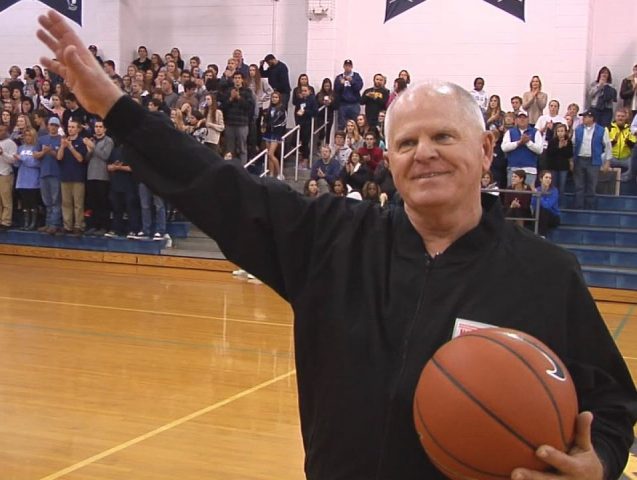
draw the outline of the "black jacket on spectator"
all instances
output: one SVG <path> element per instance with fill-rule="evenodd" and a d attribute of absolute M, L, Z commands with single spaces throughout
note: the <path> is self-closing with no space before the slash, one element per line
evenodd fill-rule
<path fill-rule="evenodd" d="M 270 85 L 273 89 L 278 91 L 283 94 L 290 94 L 291 90 L 289 79 L 289 73 L 287 65 L 280 61 L 275 65 L 265 70 L 262 65 L 260 68 L 260 73 L 263 78 L 267 78 Z"/>
<path fill-rule="evenodd" d="M 316 98 L 312 93 L 307 98 L 303 99 L 302 97 L 295 97 L 293 101 L 295 108 L 295 118 L 297 124 L 302 125 L 307 125 L 311 123 L 311 119 L 316 117 L 318 113 L 318 104 Z M 296 115 L 296 113 L 300 110 L 303 105 L 304 107 L 305 114 L 301 116 Z"/>
<path fill-rule="evenodd" d="M 365 164 L 361 164 L 357 171 L 350 174 L 344 166 L 341 172 L 341 177 L 345 183 L 351 187 L 355 191 L 361 192 L 362 188 L 364 184 L 372 179 L 372 176 L 368 168 Z"/>
<path fill-rule="evenodd" d="M 456 319 L 465 319 L 524 331 L 546 343 L 565 363 L 574 379 L 580 409 L 593 412 L 592 443 L 607 469 L 608 479 L 620 476 L 634 438 L 632 426 L 637 416 L 637 392 L 625 363 L 595 305 L 574 255 L 503 220 L 497 197 L 483 194 L 481 222 L 432 259 L 403 208 L 380 209 L 369 202 L 354 202 L 327 194 L 309 200 L 282 182 L 257 178 L 176 130 L 163 115 L 151 113 L 123 96 L 107 114 L 106 127 L 120 140 L 137 175 L 157 194 L 169 200 L 204 232 L 214 238 L 228 259 L 256 276 L 291 304 L 294 314 L 294 334 L 301 427 L 306 458 L 305 471 L 308 480 L 359 480 L 363 479 L 440 480 L 444 478 L 423 451 L 413 421 L 413 396 L 423 366 L 452 335 Z"/>
<path fill-rule="evenodd" d="M 374 173 L 374 181 L 379 185 L 380 191 L 387 194 L 390 201 L 396 193 L 396 188 L 394 183 L 393 176 L 390 169 L 385 166 L 383 161 L 377 167 Z"/>
<path fill-rule="evenodd" d="M 569 160 L 573 157 L 573 143 L 569 138 L 565 147 L 559 147 L 559 139 L 555 136 L 548 144 L 546 152 L 546 165 L 547 169 L 555 171 L 566 171 L 570 169 L 570 164 Z"/>
<path fill-rule="evenodd" d="M 361 105 L 365 105 L 365 113 L 370 126 L 375 127 L 378 123 L 378 116 L 381 111 L 386 110 L 386 105 L 390 94 L 389 89 L 372 87 L 365 90 L 361 98 Z"/>
<path fill-rule="evenodd" d="M 251 119 L 254 113 L 255 106 L 252 91 L 249 89 L 244 87 L 239 90 L 239 98 L 232 100 L 229 96 L 224 100 L 223 105 L 224 121 L 226 125 L 233 126 L 248 126 Z"/>

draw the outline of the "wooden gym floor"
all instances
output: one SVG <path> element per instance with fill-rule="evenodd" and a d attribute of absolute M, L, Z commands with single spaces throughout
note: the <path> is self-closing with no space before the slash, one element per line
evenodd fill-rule
<path fill-rule="evenodd" d="M 297 412 L 291 308 L 263 284 L 235 278 L 226 273 L 0 255 L 0 480 L 161 480 L 242 479 L 303 480 L 303 456 Z M 637 370 L 637 295 L 632 292 L 608 292 L 596 296 L 601 310 L 635 378 Z M 626 471 L 628 479 L 637 480 L 637 461 L 633 458 Z"/>

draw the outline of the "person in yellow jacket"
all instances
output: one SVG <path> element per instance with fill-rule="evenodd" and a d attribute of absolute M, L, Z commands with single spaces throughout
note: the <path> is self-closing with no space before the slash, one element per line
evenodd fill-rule
<path fill-rule="evenodd" d="M 609 135 L 612 147 L 612 158 L 610 162 L 610 167 L 614 168 L 618 167 L 622 169 L 621 182 L 629 182 L 633 176 L 631 165 L 631 156 L 632 150 L 637 141 L 637 136 L 631 132 L 629 121 L 630 116 L 629 111 L 625 108 L 619 108 L 615 114 L 615 121 L 608 127 Z"/>

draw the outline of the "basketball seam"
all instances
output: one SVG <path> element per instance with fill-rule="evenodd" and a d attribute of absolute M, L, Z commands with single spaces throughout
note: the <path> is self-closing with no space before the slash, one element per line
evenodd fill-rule
<path fill-rule="evenodd" d="M 545 383 L 543 379 L 522 356 L 503 342 L 493 338 L 478 334 L 478 332 L 472 332 L 469 336 L 475 337 L 490 341 L 497 344 L 511 353 L 520 360 L 539 381 L 547 395 L 552 405 L 558 421 L 564 451 L 568 450 L 569 444 L 565 436 L 564 428 L 558 405 L 549 388 Z M 532 345 L 548 355 L 549 354 L 534 343 Z"/>
<path fill-rule="evenodd" d="M 489 416 L 508 431 L 512 435 L 528 447 L 534 452 L 538 447 L 533 445 L 533 444 L 516 431 L 509 425 L 496 416 L 493 412 L 468 390 L 454 377 L 440 365 L 434 356 L 432 359 L 433 363 L 440 371 L 446 377 L 461 391 L 479 407 Z"/>
<path fill-rule="evenodd" d="M 416 412 L 421 424 L 429 438 L 448 456 L 461 465 L 480 474 L 509 479 L 511 474 L 502 474 L 481 470 L 464 462 L 451 453 L 442 445 L 438 441 L 427 426 L 421 412 L 417 401 L 416 403 Z M 443 467 L 451 473 L 458 475 L 458 473 L 447 467 Z M 435 464 L 434 459 L 430 460 Z"/>

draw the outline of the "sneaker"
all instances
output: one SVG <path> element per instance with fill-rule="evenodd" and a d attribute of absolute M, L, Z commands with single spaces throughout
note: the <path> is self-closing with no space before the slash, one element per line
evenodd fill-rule
<path fill-rule="evenodd" d="M 136 239 L 138 238 L 136 233 L 134 232 L 129 232 L 126 236 L 127 239 Z"/>
<path fill-rule="evenodd" d="M 153 241 L 160 241 L 164 240 L 164 235 L 162 235 L 162 234 L 158 232 L 154 234 L 152 238 Z"/>
<path fill-rule="evenodd" d="M 244 276 L 249 274 L 244 270 L 242 269 L 237 269 L 239 270 L 234 270 L 232 273 L 233 276 Z"/>
<path fill-rule="evenodd" d="M 277 176 L 277 179 L 281 181 L 285 181 L 285 177 L 283 173 L 279 173 Z"/>
<path fill-rule="evenodd" d="M 135 239 L 143 240 L 144 239 L 149 239 L 149 235 L 142 231 L 140 231 L 135 235 Z"/>
<path fill-rule="evenodd" d="M 172 248 L 173 246 L 173 241 L 171 237 L 167 232 L 163 237 L 166 241 L 166 243 L 165 247 L 168 248 Z"/>
<path fill-rule="evenodd" d="M 117 238 L 120 236 L 114 231 L 109 231 L 105 233 L 104 232 L 104 237 L 111 238 Z"/>

